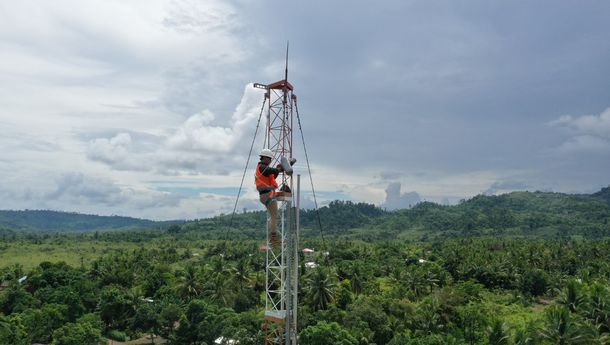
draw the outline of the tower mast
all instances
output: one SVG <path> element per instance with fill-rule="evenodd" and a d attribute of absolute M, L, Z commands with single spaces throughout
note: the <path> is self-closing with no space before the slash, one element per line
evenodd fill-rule
<path fill-rule="evenodd" d="M 282 242 L 278 248 L 274 248 L 267 237 L 266 256 L 266 291 L 265 310 L 263 328 L 265 332 L 265 345 L 297 345 L 297 326 L 296 328 L 298 297 L 298 237 L 297 230 L 299 226 L 298 210 L 293 206 L 293 196 L 294 184 L 293 177 L 282 172 L 277 179 L 281 188 L 278 196 L 280 221 L 278 229 Z M 272 151 L 274 155 L 272 165 L 278 164 L 283 156 L 290 161 L 293 157 L 293 113 L 296 106 L 296 95 L 292 84 L 288 82 L 288 45 L 287 43 L 285 72 L 284 79 L 270 84 L 254 84 L 255 88 L 265 89 L 265 110 L 267 120 L 264 146 Z M 299 175 L 297 177 L 296 207 L 299 205 Z"/>

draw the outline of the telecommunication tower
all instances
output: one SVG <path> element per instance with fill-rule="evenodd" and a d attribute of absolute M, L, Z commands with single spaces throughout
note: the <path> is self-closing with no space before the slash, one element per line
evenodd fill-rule
<path fill-rule="evenodd" d="M 266 345 L 297 345 L 298 269 L 299 227 L 299 213 L 300 175 L 293 182 L 293 176 L 282 172 L 277 178 L 280 189 L 278 196 L 279 215 L 278 230 L 281 240 L 281 245 L 277 247 L 272 246 L 268 237 L 266 248 L 266 297 L 263 327 Z M 264 148 L 270 149 L 274 155 L 272 163 L 274 165 L 280 162 L 281 157 L 285 157 L 290 161 L 293 157 L 293 113 L 296 106 L 296 95 L 292 84 L 288 82 L 288 49 L 286 55 L 285 79 L 269 84 L 254 83 L 254 87 L 266 90 L 263 110 L 267 119 L 264 143 Z"/>

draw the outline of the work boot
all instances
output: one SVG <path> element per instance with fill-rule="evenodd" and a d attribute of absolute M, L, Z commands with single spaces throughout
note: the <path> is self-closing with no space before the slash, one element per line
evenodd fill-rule
<path fill-rule="evenodd" d="M 281 240 L 278 233 L 276 232 L 272 232 L 269 237 L 269 240 L 273 248 L 277 248 L 280 247 L 281 243 Z"/>

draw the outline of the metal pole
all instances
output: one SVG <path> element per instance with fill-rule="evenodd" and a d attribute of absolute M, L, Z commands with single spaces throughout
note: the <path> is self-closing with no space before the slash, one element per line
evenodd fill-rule
<path fill-rule="evenodd" d="M 290 257 L 292 240 L 293 225 L 292 204 L 290 201 L 285 201 L 286 205 L 285 212 L 287 216 L 286 218 L 288 226 L 286 230 L 285 252 L 286 254 L 286 275 L 285 279 L 286 293 L 286 304 L 285 311 L 286 309 L 285 324 L 285 345 L 291 345 L 292 334 L 291 319 L 291 309 L 292 300 L 291 296 L 292 292 L 291 287 L 292 278 L 291 265 L 292 261 Z"/>
<path fill-rule="evenodd" d="M 294 266 L 294 274 L 293 313 L 294 337 L 294 344 L 297 345 L 296 337 L 298 333 L 297 330 L 298 312 L 297 314 L 298 302 L 298 295 L 299 263 L 299 253 L 300 223 L 300 174 L 298 174 L 297 177 L 296 196 L 295 225 Z"/>

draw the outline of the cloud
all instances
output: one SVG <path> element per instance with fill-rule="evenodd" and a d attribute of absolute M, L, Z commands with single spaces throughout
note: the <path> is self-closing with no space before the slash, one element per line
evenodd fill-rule
<path fill-rule="evenodd" d="M 31 152 L 38 152 L 51 153 L 60 149 L 60 147 L 54 138 L 48 138 L 48 134 L 43 136 L 28 132 L 24 133 L 20 127 L 13 124 L 7 123 L 0 121 L 0 130 L 3 134 L 0 138 L 0 145 L 4 152 L 22 152 L 26 151 Z"/>
<path fill-rule="evenodd" d="M 610 108 L 604 109 L 604 111 L 597 115 L 590 115 L 578 116 L 564 115 L 557 119 L 551 122 L 551 125 L 568 128 L 577 133 L 594 136 L 606 139 L 610 139 Z"/>
<path fill-rule="evenodd" d="M 179 0 L 174 0 L 170 2 L 168 14 L 165 17 L 162 22 L 166 27 L 173 29 L 179 32 L 191 34 L 204 34 L 216 31 L 221 31 L 232 30 L 240 24 L 236 19 L 236 12 L 228 2 L 216 2 L 213 7 L 199 1 Z"/>
<path fill-rule="evenodd" d="M 405 174 L 401 172 L 391 171 L 383 171 L 381 172 L 380 172 L 379 176 L 381 180 L 395 180 L 405 175 Z"/>
<path fill-rule="evenodd" d="M 488 195 L 495 195 L 499 193 L 504 193 L 513 191 L 518 190 L 527 190 L 528 186 L 525 183 L 516 181 L 495 181 L 485 192 L 484 190 L 483 194 Z"/>
<path fill-rule="evenodd" d="M 118 133 L 114 136 L 109 138 L 97 138 L 89 142 L 87 153 L 89 159 L 103 163 L 114 169 L 121 170 L 146 171 L 155 171 L 167 174 L 188 173 L 213 173 L 226 174 L 241 163 L 240 159 L 234 159 L 236 155 L 243 154 L 247 149 L 255 122 L 260 114 L 261 91 L 253 89 L 252 84 L 247 84 L 241 101 L 235 110 L 227 126 L 223 126 L 214 124 L 216 117 L 210 110 L 204 110 L 197 114 L 191 116 L 176 129 L 167 134 L 158 136 L 153 140 L 145 135 L 139 135 L 137 141 L 128 133 Z M 262 135 L 262 129 L 259 133 L 259 139 Z M 162 132 L 162 128 L 157 131 Z"/>
<path fill-rule="evenodd" d="M 196 189 L 238 186 L 263 96 L 252 88 L 242 92 L 246 81 L 272 82 L 283 78 L 285 42 L 290 39 L 290 79 L 297 92 L 307 147 L 318 190 L 333 193 L 343 189 L 345 198 L 380 204 L 386 199 L 388 182 L 400 182 L 429 200 L 453 200 L 481 193 L 498 181 L 522 181 L 533 188 L 581 190 L 592 185 L 607 185 L 610 168 L 604 141 L 609 141 L 606 114 L 561 117 L 550 131 L 547 124 L 559 114 L 590 114 L 589 109 L 607 109 L 610 96 L 606 76 L 610 74 L 607 21 L 609 3 L 557 4 L 547 0 L 519 5 L 486 6 L 477 1 L 468 4 L 391 1 L 379 6 L 366 2 L 327 2 L 322 13 L 317 2 L 294 2 L 275 7 L 260 1 L 139 0 L 41 1 L 0 2 L 0 86 L 0 126 L 0 190 L 2 207 L 59 207 L 63 209 L 160 217 L 198 217 L 232 209 L 232 198 L 207 193 L 193 194 L 176 201 L 146 181 L 168 179 Z M 299 172 L 307 171 L 298 133 L 294 133 Z M 280 32 L 271 24 L 280 16 L 292 24 Z M 106 187 L 96 191 L 84 188 L 91 183 Z M 256 195 L 248 191 L 244 198 L 256 204 Z M 82 174 L 85 183 L 78 180 L 65 174 Z M 119 194 L 113 207 L 109 193 Z M 552 154 L 540 148 L 556 147 Z M 43 198 L 55 194 L 57 201 Z"/>
<path fill-rule="evenodd" d="M 610 151 L 610 141 L 604 139 L 597 136 L 589 135 L 579 135 L 568 139 L 558 147 L 558 151 L 565 153 L 592 152 L 606 152 Z"/>
<path fill-rule="evenodd" d="M 228 152 L 233 145 L 232 140 L 233 135 L 231 128 L 216 126 L 212 126 L 211 124 L 215 117 L 209 110 L 205 110 L 200 113 L 189 117 L 185 123 L 174 134 L 168 138 L 168 145 L 170 148 L 189 151 L 197 151 L 201 150 L 209 152 Z"/>
<path fill-rule="evenodd" d="M 62 200 L 77 203 L 81 202 L 97 204 L 114 205 L 119 205 L 124 203 L 126 199 L 122 194 L 120 188 L 113 183 L 97 178 L 86 177 L 82 174 L 78 173 L 69 173 L 59 177 L 56 181 L 56 189 L 45 195 L 45 199 L 51 201 L 58 201 Z"/>
<path fill-rule="evenodd" d="M 401 193 L 401 185 L 399 182 L 395 182 L 389 184 L 385 191 L 386 193 L 386 197 L 385 202 L 380 206 L 389 210 L 409 208 L 414 206 L 421 201 L 420 195 L 416 192 Z"/>
<path fill-rule="evenodd" d="M 146 210 L 147 214 L 150 210 L 168 210 L 179 206 L 184 201 L 201 199 L 199 195 L 190 196 L 179 193 L 171 193 L 159 191 L 144 187 L 122 186 L 111 180 L 101 177 L 86 175 L 82 173 L 65 173 L 55 178 L 55 186 L 53 190 L 41 196 L 44 203 L 45 208 L 64 209 L 66 205 L 80 205 L 85 209 L 92 209 L 94 213 L 100 213 L 100 209 L 114 214 L 123 213 L 125 209 L 137 209 Z M 171 213 L 165 216 L 158 214 L 151 218 L 160 219 L 166 219 L 171 218 Z"/>
<path fill-rule="evenodd" d="M 241 101 L 235 110 L 228 126 L 224 126 L 212 125 L 216 117 L 210 110 L 204 110 L 188 118 L 178 130 L 167 138 L 167 146 L 170 148 L 185 151 L 201 151 L 211 153 L 228 153 L 235 149 L 240 141 L 245 135 L 249 135 L 254 122 L 259 116 L 262 99 L 260 90 L 254 89 L 251 83 L 245 86 L 244 92 Z"/>
<path fill-rule="evenodd" d="M 124 163 L 129 163 L 129 152 L 132 141 L 129 133 L 120 133 L 109 139 L 103 138 L 99 138 L 92 141 L 89 146 L 87 155 L 90 159 L 102 162 L 111 165 L 122 167 Z"/>
<path fill-rule="evenodd" d="M 591 152 L 604 152 L 610 150 L 610 107 L 597 115 L 586 115 L 580 116 L 564 115 L 549 123 L 552 126 L 567 129 L 572 135 L 557 148 L 557 151 L 564 153 Z"/>

